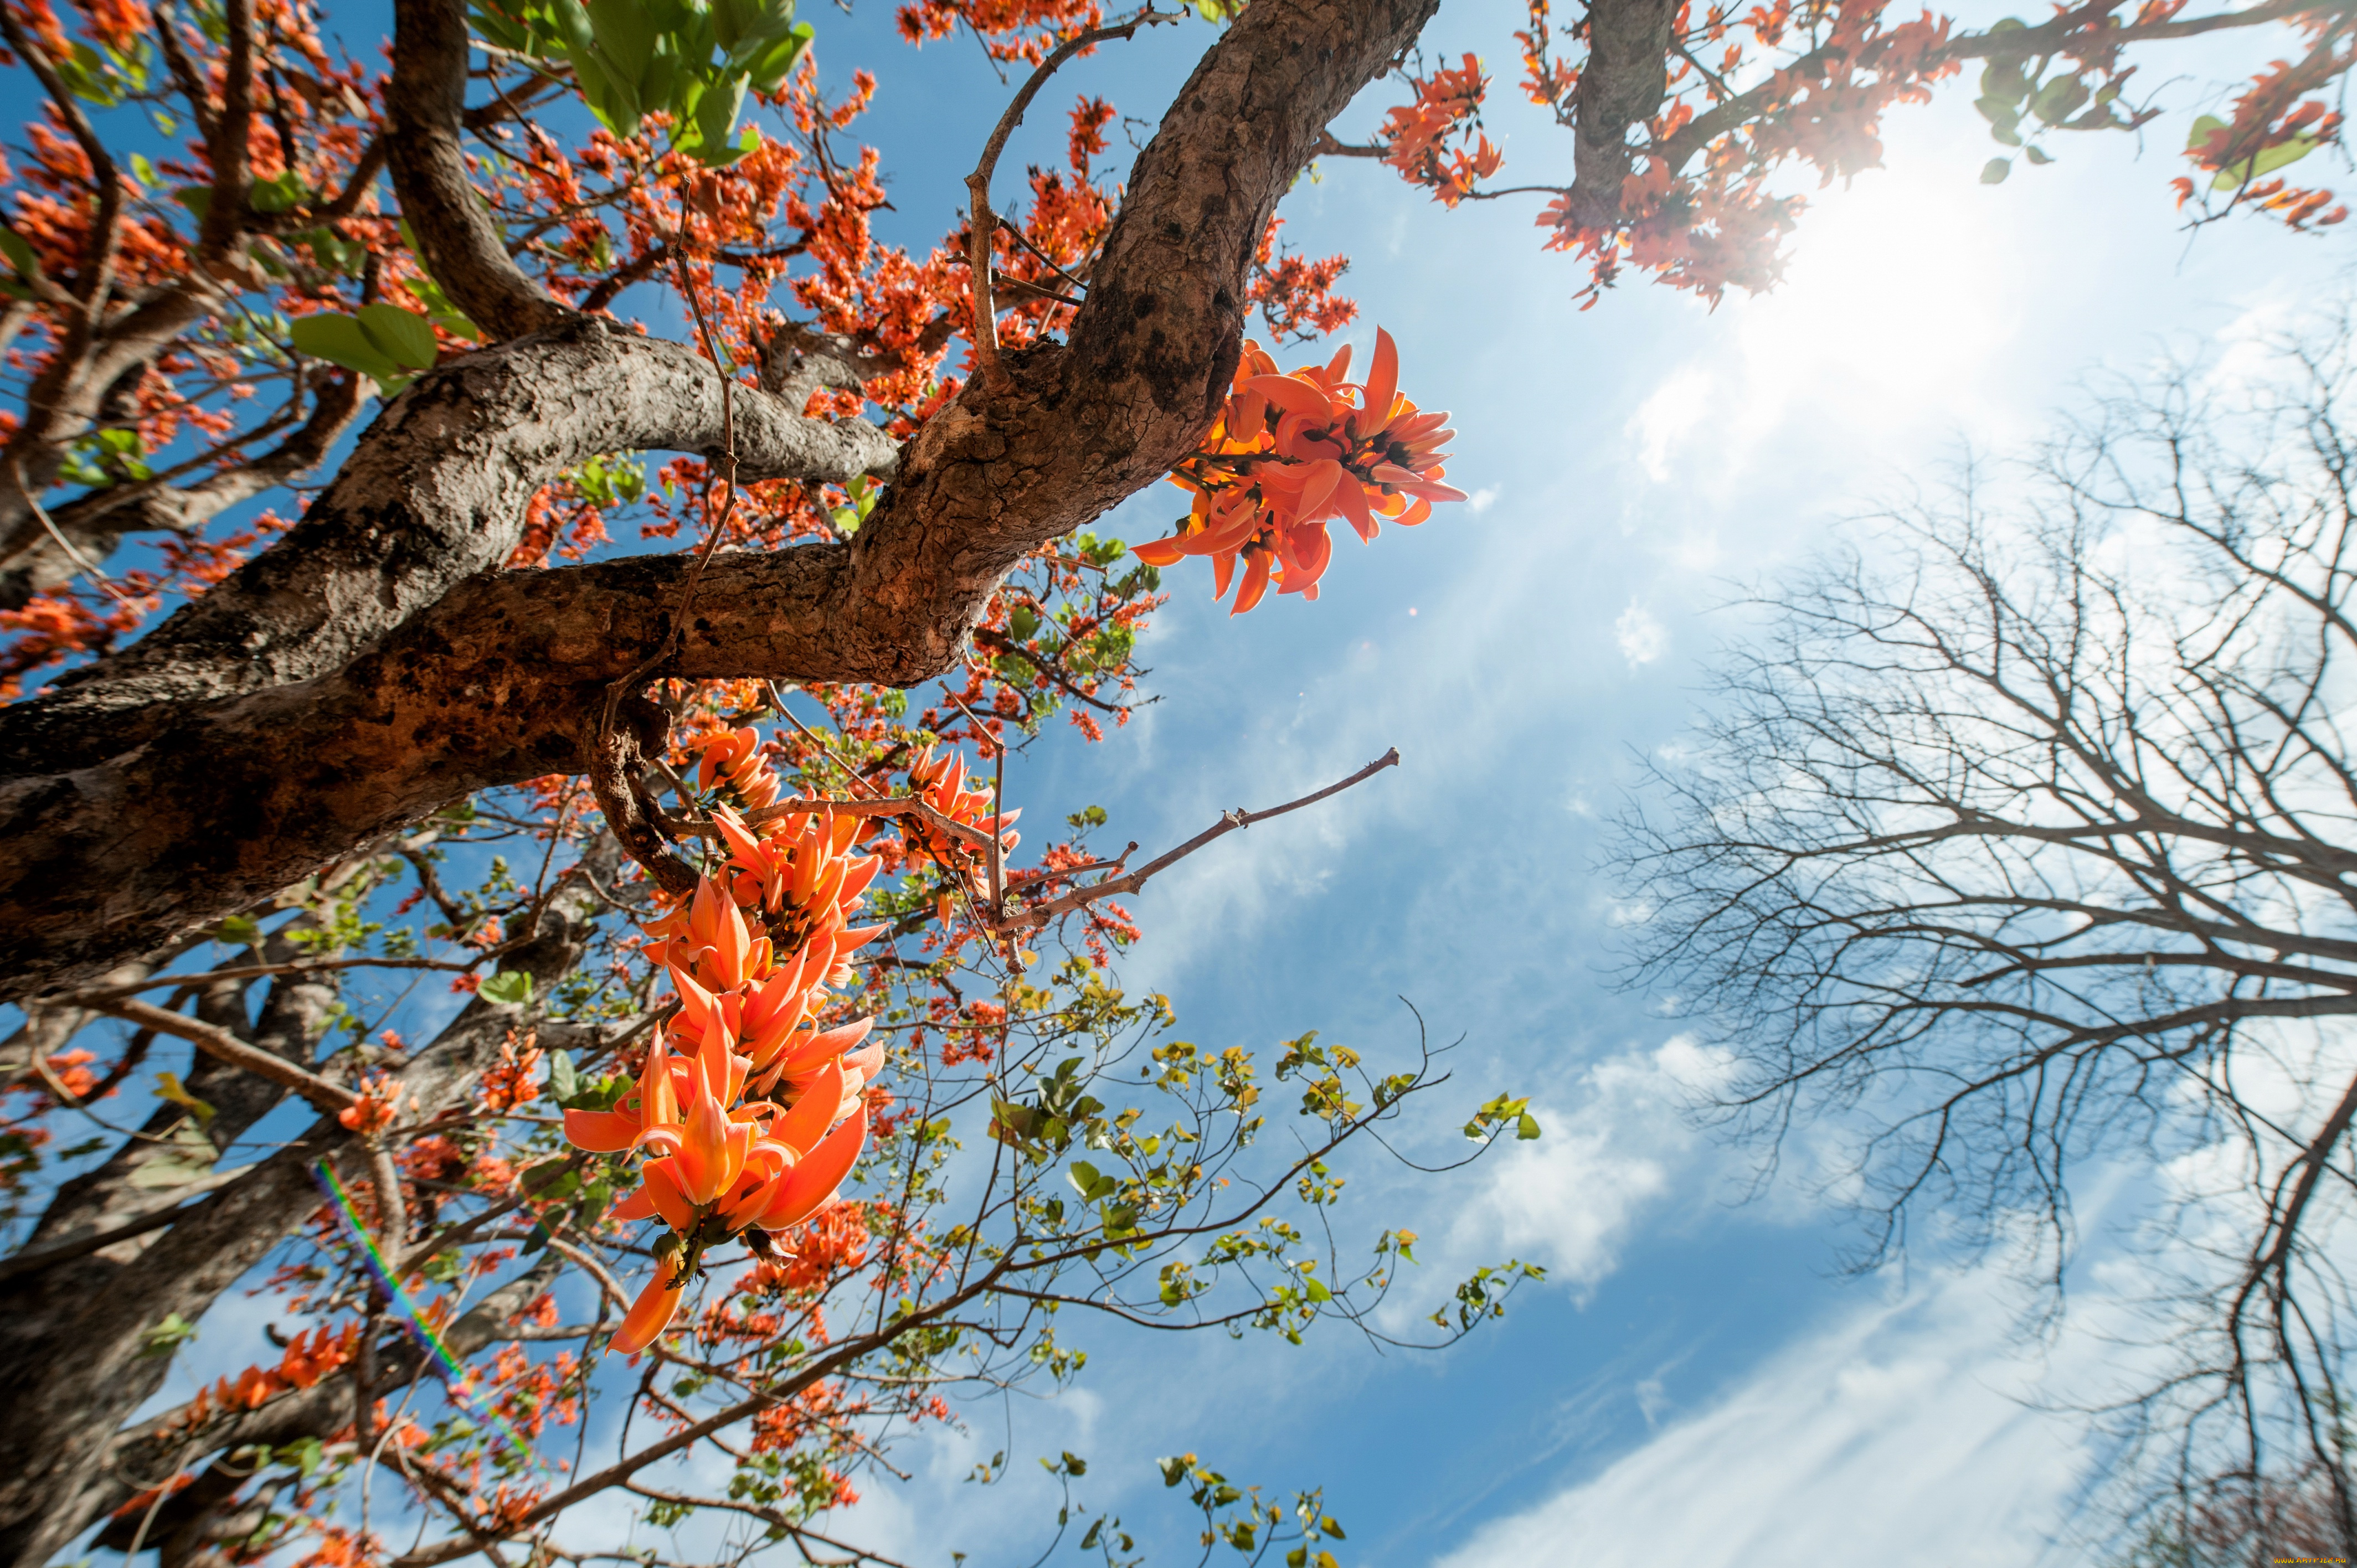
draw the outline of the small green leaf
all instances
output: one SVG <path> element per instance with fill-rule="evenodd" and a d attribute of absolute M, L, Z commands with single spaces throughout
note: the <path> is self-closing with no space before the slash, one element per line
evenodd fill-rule
<path fill-rule="evenodd" d="M 190 1122 L 182 1122 L 164 1144 L 150 1146 L 154 1150 L 129 1176 L 129 1186 L 143 1190 L 168 1190 L 199 1182 L 213 1174 L 219 1153 L 208 1136 Z"/>
<path fill-rule="evenodd" d="M 2247 180 L 2261 177 L 2304 157 L 2320 145 L 2315 137 L 2297 135 L 2285 143 L 2262 150 L 2254 156 L 2236 159 L 2218 173 L 2212 183 L 2213 189 L 2229 190 L 2238 188 Z"/>
<path fill-rule="evenodd" d="M 2093 92 L 2077 76 L 2062 76 L 2047 82 L 2032 98 L 2029 106 L 2032 113 L 2048 124 L 2058 124 L 2087 102 Z"/>
<path fill-rule="evenodd" d="M 1990 159 L 1984 166 L 1979 177 L 1980 183 L 1986 185 L 2001 184 L 2010 173 L 2010 164 L 2008 160 L 1999 157 Z"/>
<path fill-rule="evenodd" d="M 163 1320 L 142 1332 L 139 1357 L 143 1359 L 158 1359 L 175 1354 L 181 1346 L 198 1336 L 198 1327 L 174 1312 L 167 1315 Z"/>
<path fill-rule="evenodd" d="M 418 315 L 387 304 L 378 303 L 361 306 L 358 319 L 362 332 L 379 351 L 397 363 L 414 371 L 432 367 L 439 351 L 431 324 Z"/>
<path fill-rule="evenodd" d="M 215 940 L 227 945 L 237 946 L 251 946 L 260 939 L 261 933 L 258 922 L 250 917 L 240 915 L 231 917 L 221 921 L 216 930 Z"/>
<path fill-rule="evenodd" d="M 1542 1128 L 1534 1116 L 1526 1112 L 1518 1118 L 1517 1139 L 1523 1141 L 1538 1140 L 1542 1135 Z"/>
<path fill-rule="evenodd" d="M 302 353 L 368 375 L 382 384 L 403 381 L 399 366 L 370 339 L 360 321 L 350 316 L 324 313 L 299 317 L 291 324 L 290 338 L 296 349 Z"/>
<path fill-rule="evenodd" d="M 2036 145 L 2030 145 L 2026 148 L 2026 156 L 2029 163 L 2034 166 L 2045 166 L 2054 161 L 2053 157 Z"/>
<path fill-rule="evenodd" d="M 12 230 L 0 226 L 0 252 L 19 275 L 30 280 L 39 277 L 40 271 L 37 257 L 28 242 Z"/>
<path fill-rule="evenodd" d="M 290 169 L 271 179 L 255 182 L 250 188 L 248 201 L 254 211 L 266 214 L 274 214 L 289 210 L 306 201 L 310 194 L 298 177 Z"/>
<path fill-rule="evenodd" d="M 579 1087 L 577 1075 L 569 1053 L 555 1049 L 549 1054 L 550 1068 L 549 1087 L 552 1097 L 561 1105 L 575 1097 Z"/>
<path fill-rule="evenodd" d="M 167 1102 L 178 1105 L 189 1112 L 200 1129 L 209 1129 L 217 1112 L 213 1106 L 189 1093 L 183 1086 L 176 1074 L 167 1072 L 156 1074 L 157 1096 Z"/>
<path fill-rule="evenodd" d="M 533 980 L 528 972 L 501 971 L 482 981 L 478 989 L 478 995 L 494 1003 L 506 1005 L 524 1005 L 532 1001 L 533 994 Z"/>

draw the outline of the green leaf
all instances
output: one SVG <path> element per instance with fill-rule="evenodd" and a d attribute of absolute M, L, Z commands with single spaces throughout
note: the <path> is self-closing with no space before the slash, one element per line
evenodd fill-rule
<path fill-rule="evenodd" d="M 307 200 L 310 194 L 300 179 L 291 169 L 269 180 L 255 182 L 249 189 L 248 202 L 255 212 L 274 214 L 289 210 Z"/>
<path fill-rule="evenodd" d="M 398 364 L 414 370 L 431 368 L 438 356 L 438 346 L 431 325 L 422 317 L 389 304 L 378 303 L 362 306 L 357 317 L 363 334 L 379 351 Z"/>
<path fill-rule="evenodd" d="M 1193 1454 L 1184 1455 L 1157 1457 L 1155 1462 L 1167 1487 L 1176 1487 L 1184 1480 L 1194 1459 Z"/>
<path fill-rule="evenodd" d="M 1517 1139 L 1523 1141 L 1538 1140 L 1542 1135 L 1542 1128 L 1534 1116 L 1526 1112 L 1519 1117 L 1517 1126 Z"/>
<path fill-rule="evenodd" d="M 1077 1477 L 1084 1476 L 1088 1467 L 1085 1460 L 1069 1451 L 1064 1451 L 1061 1456 L 1065 1472 L 1072 1477 Z"/>
<path fill-rule="evenodd" d="M 2010 173 L 2010 164 L 2008 160 L 2000 157 L 1990 159 L 1984 166 L 1979 177 L 1980 183 L 1986 185 L 2001 184 Z"/>
<path fill-rule="evenodd" d="M 718 160 L 716 155 L 725 154 L 731 162 L 743 152 L 733 145 L 731 138 L 747 88 L 746 78 L 737 77 L 705 91 L 697 109 L 695 123 L 701 142 L 697 149 L 700 159 L 709 164 Z"/>
<path fill-rule="evenodd" d="M 2286 143 L 2262 150 L 2254 156 L 2237 159 L 2218 173 L 2212 183 L 2212 189 L 2233 190 L 2247 180 L 2259 178 L 2304 157 L 2320 145 L 2317 138 L 2298 134 Z"/>
<path fill-rule="evenodd" d="M 167 1315 L 163 1320 L 142 1332 L 139 1357 L 143 1359 L 157 1359 L 172 1355 L 184 1344 L 197 1337 L 198 1327 L 174 1312 Z"/>
<path fill-rule="evenodd" d="M 250 917 L 240 915 L 231 917 L 221 921 L 216 930 L 215 940 L 227 945 L 239 946 L 251 946 L 258 940 L 261 934 L 258 922 Z"/>
<path fill-rule="evenodd" d="M 2186 148 L 2187 152 L 2196 154 L 2203 153 L 2212 139 L 2217 133 L 2229 129 L 2229 123 L 2214 115 L 2203 114 L 2194 121 Z"/>
<path fill-rule="evenodd" d="M 551 1095 L 561 1106 L 578 1093 L 578 1078 L 569 1053 L 560 1049 L 550 1052 L 549 1085 Z"/>
<path fill-rule="evenodd" d="M 291 324 L 290 336 L 295 348 L 303 354 L 350 369 L 385 383 L 402 381 L 400 367 L 372 342 L 357 319 L 347 315 L 324 313 L 298 317 Z"/>
<path fill-rule="evenodd" d="M 577 0 L 547 0 L 546 14 L 555 24 L 577 82 L 593 113 L 619 136 L 633 136 L 639 128 L 640 113 L 634 85 L 640 71 L 632 68 L 626 84 L 608 68 L 587 12 Z"/>
<path fill-rule="evenodd" d="M 506 1005 L 522 1005 L 531 1003 L 533 993 L 533 981 L 528 972 L 501 971 L 482 981 L 478 989 L 478 995 L 494 1003 Z"/>
<path fill-rule="evenodd" d="M 774 93 L 791 73 L 803 48 L 807 47 L 814 32 L 809 24 L 796 24 L 785 37 L 769 47 L 746 66 L 752 87 L 764 93 Z"/>
<path fill-rule="evenodd" d="M 40 276 L 40 270 L 37 256 L 28 242 L 12 230 L 0 226 L 0 252 L 19 275 L 30 280 Z"/>
<path fill-rule="evenodd" d="M 156 1091 L 160 1099 L 188 1110 L 195 1119 L 199 1129 L 209 1129 L 217 1112 L 212 1105 L 188 1093 L 176 1074 L 167 1072 L 156 1074 Z"/>
<path fill-rule="evenodd" d="M 657 29 L 636 0 L 588 0 L 585 9 L 592 34 L 617 80 L 636 85 L 645 77 L 657 44 Z"/>
<path fill-rule="evenodd" d="M 2050 164 L 2054 161 L 2052 156 L 2035 145 L 2031 145 L 2026 148 L 2026 156 L 2029 163 L 2034 166 L 2042 166 Z"/>
<path fill-rule="evenodd" d="M 219 1154 L 208 1136 L 191 1122 L 184 1122 L 177 1127 L 169 1139 L 155 1148 L 155 1153 L 134 1171 L 128 1185 L 143 1190 L 167 1190 L 194 1184 L 212 1175 Z"/>
<path fill-rule="evenodd" d="M 2062 76 L 2048 82 L 2030 99 L 2029 111 L 2047 124 L 2058 124 L 2087 102 L 2093 92 L 2081 79 L 2075 76 Z"/>

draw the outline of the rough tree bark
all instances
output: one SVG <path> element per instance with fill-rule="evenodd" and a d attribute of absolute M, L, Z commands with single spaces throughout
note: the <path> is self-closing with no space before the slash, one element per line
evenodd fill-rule
<path fill-rule="evenodd" d="M 143 1335 L 172 1313 L 191 1323 L 322 1202 L 313 1170 L 320 1160 L 334 1160 L 350 1180 L 369 1178 L 362 1141 L 325 1116 L 242 1176 L 207 1197 L 169 1228 L 0 1283 L 0 1563 L 34 1568 L 65 1547 L 101 1510 L 168 1477 L 186 1458 L 152 1433 L 117 1434 L 125 1418 L 163 1382 L 169 1360 L 143 1355 Z M 515 1028 L 530 1021 L 525 1008 L 478 999 L 397 1074 L 400 1101 L 425 1118 L 465 1101 Z M 530 973 L 543 992 L 578 964 L 604 905 L 591 879 L 609 880 L 621 859 L 608 838 L 557 886 L 539 912 L 532 940 L 501 959 L 502 968 Z M 248 1041 L 307 1064 L 316 1047 L 323 987 L 299 981 L 274 986 L 257 1029 L 239 1031 Z M 218 1107 L 212 1135 L 226 1144 L 284 1098 L 249 1073 L 195 1075 Z M 79 1215 L 128 1187 L 122 1155 L 89 1178 L 70 1208 Z M 206 1433 L 197 1453 L 211 1451 L 217 1434 Z M 161 1477 L 146 1467 L 162 1458 Z"/>
<path fill-rule="evenodd" d="M 140 642 L 0 717 L 0 994 L 16 998 L 107 972 L 134 974 L 173 941 L 479 788 L 578 768 L 606 687 L 668 642 L 687 562 L 674 555 L 548 571 L 502 571 L 535 489 L 586 457 L 625 448 L 718 452 L 722 400 L 711 368 L 691 351 L 561 310 L 509 263 L 455 175 L 464 17 L 455 0 L 401 0 L 391 151 L 397 190 L 439 283 L 477 322 L 509 338 L 427 375 L 384 410 L 296 531 Z M 1238 361 L 1250 263 L 1279 199 L 1317 148 L 1327 122 L 1413 40 L 1437 0 L 1261 0 L 1206 54 L 1140 158 L 1069 342 L 1009 355 L 899 451 L 866 425 L 804 420 L 790 402 L 741 384 L 733 392 L 740 473 L 834 479 L 878 471 L 895 478 L 855 542 L 715 558 L 665 673 L 913 683 L 947 669 L 993 589 L 1025 555 L 1163 476 L 1207 430 Z M 158 1434 L 121 1429 L 167 1365 L 140 1355 L 145 1333 L 173 1312 L 191 1322 L 317 1207 L 313 1164 L 359 1157 L 354 1135 L 325 1118 L 277 1153 L 136 1239 L 0 1279 L 0 1564 L 40 1564 L 147 1480 Z M 522 1012 L 479 1000 L 400 1073 L 400 1097 L 427 1115 L 467 1096 Z M 577 962 L 597 901 L 589 878 L 573 877 L 544 909 L 534 942 L 501 961 L 547 983 Z M 224 997 L 216 1023 L 308 1066 L 317 1000 L 289 983 L 253 1031 Z M 127 1172 L 108 1167 L 44 1227 L 51 1240 L 94 1234 L 131 1215 Z M 168 1523 L 194 1542 L 204 1524 L 200 1497 Z M 266 1114 L 278 1095 L 256 1087 L 238 1116 Z"/>
<path fill-rule="evenodd" d="M 633 562 L 549 572 L 499 573 L 537 485 L 586 456 L 625 448 L 716 450 L 719 399 L 710 369 L 685 351 L 570 317 L 426 376 L 382 414 L 301 528 L 132 649 L 0 719 L 0 993 L 14 997 L 98 972 L 250 903 L 350 845 L 484 785 L 578 767 L 581 703 L 662 644 L 678 564 Z M 807 546 L 715 569 L 673 672 L 910 683 L 943 671 L 1000 578 L 1033 547 L 1081 526 L 1168 471 L 1208 429 L 1240 353 L 1248 268 L 1270 215 L 1331 118 L 1416 35 L 1434 0 L 1289 0 L 1254 7 L 1205 56 L 1140 158 L 1069 342 L 1008 357 L 1003 381 L 980 378 L 910 442 L 877 510 L 851 544 Z M 436 223 L 432 138 L 394 138 L 392 164 L 429 256 L 462 252 L 480 264 L 436 262 L 444 286 L 479 321 L 539 322 L 528 280 L 500 277 L 462 220 Z M 838 477 L 888 462 L 866 436 L 826 425 L 830 447 L 778 400 L 738 388 L 738 453 L 747 473 Z M 457 98 L 415 83 L 410 28 L 448 25 L 449 0 L 417 0 L 400 8 L 403 124 L 453 114 Z M 530 633 L 531 651 L 484 632 Z"/>

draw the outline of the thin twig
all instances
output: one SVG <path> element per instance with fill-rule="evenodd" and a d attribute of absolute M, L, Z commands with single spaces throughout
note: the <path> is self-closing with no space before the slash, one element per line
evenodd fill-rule
<path fill-rule="evenodd" d="M 967 177 L 971 220 L 967 260 L 972 273 L 973 309 L 973 345 L 979 370 L 993 383 L 1002 379 L 992 281 L 992 252 L 997 220 L 990 205 L 989 189 L 996 161 L 1031 102 L 1051 75 L 1076 54 L 1101 42 L 1132 38 L 1138 27 L 1177 18 L 1155 12 L 1149 4 L 1140 15 L 1123 25 L 1089 30 L 1066 40 L 1042 61 L 1007 106 L 988 139 L 974 171 Z"/>
<path fill-rule="evenodd" d="M 320 1110 L 333 1114 L 349 1109 L 360 1102 L 353 1091 L 311 1073 L 291 1061 L 253 1046 L 215 1026 L 130 997 L 91 1004 L 92 1009 L 187 1040 L 210 1057 L 287 1088 Z"/>
<path fill-rule="evenodd" d="M 112 580 L 65 536 L 27 485 L 18 460 L 12 456 L 8 464 L 10 477 L 18 493 L 58 545 L 80 566 L 90 582 L 124 606 L 133 606 L 135 602 L 113 584 Z"/>
<path fill-rule="evenodd" d="M 1103 897 L 1140 890 L 1152 876 L 1229 832 L 1307 807 L 1351 788 L 1401 761 L 1395 746 L 1381 757 L 1340 781 L 1297 800 L 1255 813 L 1238 809 L 1224 814 L 1217 824 L 1136 870 L 1075 889 L 1000 922 L 999 930 L 1039 926 Z"/>

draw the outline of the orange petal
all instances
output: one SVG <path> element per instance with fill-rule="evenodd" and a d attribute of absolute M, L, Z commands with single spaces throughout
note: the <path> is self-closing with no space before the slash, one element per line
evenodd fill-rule
<path fill-rule="evenodd" d="M 657 1211 L 651 1192 L 643 1184 L 608 1210 L 606 1218 L 613 1220 L 630 1221 L 653 1218 Z"/>
<path fill-rule="evenodd" d="M 1290 376 L 1268 375 L 1254 377 L 1248 384 L 1248 390 L 1261 394 L 1271 403 L 1289 413 L 1299 413 L 1328 425 L 1336 422 L 1336 412 L 1332 401 L 1318 387 Z"/>
<path fill-rule="evenodd" d="M 672 1229 L 683 1234 L 694 1229 L 696 1217 L 675 1176 L 675 1158 L 667 1158 L 648 1163 L 642 1169 L 643 1190 L 652 1208 Z"/>
<path fill-rule="evenodd" d="M 677 1123 L 679 1117 L 664 1031 L 657 1028 L 638 1084 L 639 1117 L 643 1128 Z M 673 980 L 681 978 L 674 972 Z"/>
<path fill-rule="evenodd" d="M 815 1148 L 832 1126 L 843 1098 L 844 1071 L 840 1061 L 829 1061 L 794 1106 L 773 1123 L 769 1137 L 800 1154 Z"/>
<path fill-rule="evenodd" d="M 1267 588 L 1274 552 L 1266 550 L 1256 550 L 1251 553 L 1244 577 L 1231 610 L 1232 616 L 1243 614 L 1256 606 Z"/>
<path fill-rule="evenodd" d="M 688 1112 L 685 1134 L 679 1153 L 672 1158 L 682 1192 L 693 1205 L 706 1205 L 733 1185 L 738 1170 L 731 1167 L 728 1133 L 731 1125 L 719 1101 L 707 1091 L 698 1093 Z"/>
<path fill-rule="evenodd" d="M 1380 526 L 1371 513 L 1365 492 L 1355 476 L 1346 473 L 1336 488 L 1333 499 L 1342 515 L 1351 525 L 1362 541 L 1372 542 L 1380 532 Z"/>
<path fill-rule="evenodd" d="M 868 1036 L 875 1020 L 871 1016 L 825 1031 L 816 1032 L 792 1040 L 780 1063 L 786 1077 L 798 1077 L 822 1063 L 857 1047 Z"/>
<path fill-rule="evenodd" d="M 621 1112 L 597 1112 L 567 1108 L 563 1114 L 566 1139 L 577 1147 L 597 1154 L 620 1153 L 635 1145 L 643 1128 L 638 1116 Z"/>
<path fill-rule="evenodd" d="M 871 1041 L 858 1049 L 845 1052 L 841 1059 L 846 1070 L 859 1072 L 864 1081 L 874 1081 L 884 1067 L 884 1052 L 881 1041 Z"/>
<path fill-rule="evenodd" d="M 1364 389 L 1366 415 L 1371 427 L 1387 417 L 1397 388 L 1397 355 L 1394 342 L 1387 331 L 1378 327 L 1369 376 Z"/>
<path fill-rule="evenodd" d="M 1158 568 L 1175 564 L 1185 556 L 1186 553 L 1181 546 L 1184 535 L 1133 546 L 1132 553 L 1142 562 Z"/>
<path fill-rule="evenodd" d="M 668 1284 L 669 1266 L 664 1263 L 642 1291 L 623 1321 L 610 1346 L 619 1354 L 634 1355 L 645 1349 L 671 1324 L 684 1291 L 684 1280 L 676 1289 Z"/>
<path fill-rule="evenodd" d="M 756 1222 L 766 1230 L 783 1230 L 809 1217 L 834 1194 L 850 1170 L 864 1145 L 867 1126 L 866 1109 L 863 1105 L 831 1133 L 787 1174 L 775 1198 Z"/>

